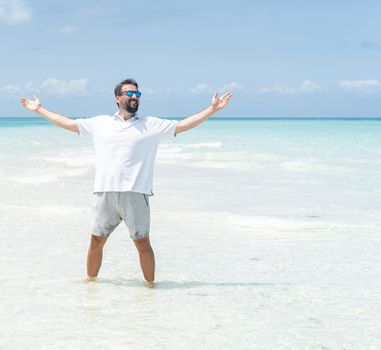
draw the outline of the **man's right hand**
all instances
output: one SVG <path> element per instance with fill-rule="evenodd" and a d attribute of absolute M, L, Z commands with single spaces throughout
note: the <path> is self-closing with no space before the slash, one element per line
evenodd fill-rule
<path fill-rule="evenodd" d="M 41 106 L 40 100 L 35 96 L 33 96 L 34 100 L 29 100 L 23 97 L 19 100 L 22 105 L 29 110 L 37 113 L 50 122 L 60 127 L 73 132 L 80 133 L 76 121 L 71 119 L 67 117 L 54 112 L 52 112 Z"/>
<path fill-rule="evenodd" d="M 41 106 L 40 100 L 34 95 L 33 98 L 34 98 L 33 102 L 32 100 L 29 100 L 23 97 L 24 98 L 20 98 L 20 102 L 23 106 L 32 111 L 37 112 Z"/>

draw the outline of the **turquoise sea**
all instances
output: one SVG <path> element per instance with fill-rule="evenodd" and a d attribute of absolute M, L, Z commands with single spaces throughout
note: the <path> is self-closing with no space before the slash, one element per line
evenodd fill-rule
<path fill-rule="evenodd" d="M 157 159 L 151 208 L 151 236 L 157 259 L 157 287 L 152 291 L 143 286 L 136 253 L 125 228 L 121 225 L 112 235 L 107 245 L 99 282 L 84 284 L 86 253 L 91 224 L 91 194 L 94 175 L 92 141 L 56 127 L 39 118 L 0 118 L 0 158 L 1 296 L 0 312 L 3 322 L 0 331 L 0 349 L 80 349 L 94 347 L 105 349 L 312 349 L 380 349 L 381 305 L 380 240 L 381 212 L 381 119 L 210 119 L 198 127 L 161 143 Z"/>
<path fill-rule="evenodd" d="M 210 119 L 200 127 L 179 135 L 174 140 L 162 142 L 157 161 L 157 170 L 172 169 L 168 175 L 169 189 L 179 193 L 189 192 L 190 197 L 205 191 L 206 202 L 216 200 L 212 207 L 216 210 L 226 210 L 244 214 L 270 214 L 283 217 L 323 216 L 347 221 L 366 222 L 377 219 L 380 210 L 381 148 L 381 120 L 375 119 L 360 120 L 280 119 Z M 1 182 L 6 190 L 22 190 L 24 186 L 28 188 L 46 186 L 56 186 L 66 181 L 89 177 L 83 192 L 91 188 L 93 155 L 91 141 L 51 125 L 41 118 L 0 118 Z M 156 176 L 154 191 L 160 191 L 161 184 L 167 177 Z M 192 198 L 189 204 L 202 202 Z"/>

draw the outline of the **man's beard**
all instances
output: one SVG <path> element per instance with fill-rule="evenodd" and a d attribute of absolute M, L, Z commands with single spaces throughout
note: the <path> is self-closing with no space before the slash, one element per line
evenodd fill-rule
<path fill-rule="evenodd" d="M 125 110 L 130 113 L 136 113 L 138 111 L 139 105 L 139 101 L 136 100 L 131 100 L 133 101 L 128 101 L 125 105 Z M 134 105 L 130 104 L 134 101 L 135 103 Z"/>

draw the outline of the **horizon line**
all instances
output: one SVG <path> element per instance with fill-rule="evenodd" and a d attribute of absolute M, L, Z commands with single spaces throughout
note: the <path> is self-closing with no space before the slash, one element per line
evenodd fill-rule
<path fill-rule="evenodd" d="M 325 120 L 330 119 L 328 120 L 339 119 L 343 120 L 354 119 L 370 119 L 374 120 L 381 119 L 381 116 L 369 117 L 365 117 L 357 116 L 353 117 L 349 116 L 338 116 L 322 117 L 318 116 L 314 117 L 292 117 L 288 116 L 280 117 L 241 117 L 243 116 L 237 117 L 233 117 L 229 116 L 227 117 L 222 116 L 218 117 L 209 117 L 208 120 L 217 120 L 215 119 L 221 120 L 221 119 L 225 120 L 230 119 L 228 120 L 247 119 L 265 120 L 272 119 L 276 120 L 280 119 L 283 120 L 288 119 L 299 120 L 303 119 L 310 120 Z M 36 119 L 47 120 L 40 116 L 0 116 L 0 119 Z M 175 119 L 181 120 L 185 117 L 165 117 L 165 119 Z M 82 117 L 74 117 L 70 119 L 79 119 Z"/>

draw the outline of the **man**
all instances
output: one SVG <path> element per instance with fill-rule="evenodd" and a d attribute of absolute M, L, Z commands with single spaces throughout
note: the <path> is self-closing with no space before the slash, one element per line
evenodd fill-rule
<path fill-rule="evenodd" d="M 32 101 L 22 97 L 19 102 L 29 110 L 37 113 L 55 125 L 84 136 L 92 136 L 94 144 L 96 159 L 96 174 L 93 194 L 94 198 L 94 222 L 87 260 L 87 279 L 91 281 L 95 280 L 99 272 L 102 262 L 103 248 L 112 231 L 124 220 L 139 254 L 141 268 L 145 279 L 149 287 L 153 287 L 154 283 L 155 263 L 154 253 L 149 240 L 150 218 L 149 196 L 153 195 L 152 188 L 154 163 L 159 142 L 163 139 L 175 136 L 180 133 L 194 128 L 227 105 L 232 94 L 228 92 L 219 98 L 216 91 L 212 98 L 211 105 L 202 111 L 180 121 L 171 120 L 152 117 L 143 117 L 137 114 L 139 106 L 141 93 L 138 89 L 138 83 L 133 79 L 125 79 L 114 88 L 115 99 L 119 109 L 113 116 L 103 115 L 91 118 L 74 120 L 50 111 L 43 107 L 36 95 Z"/>

